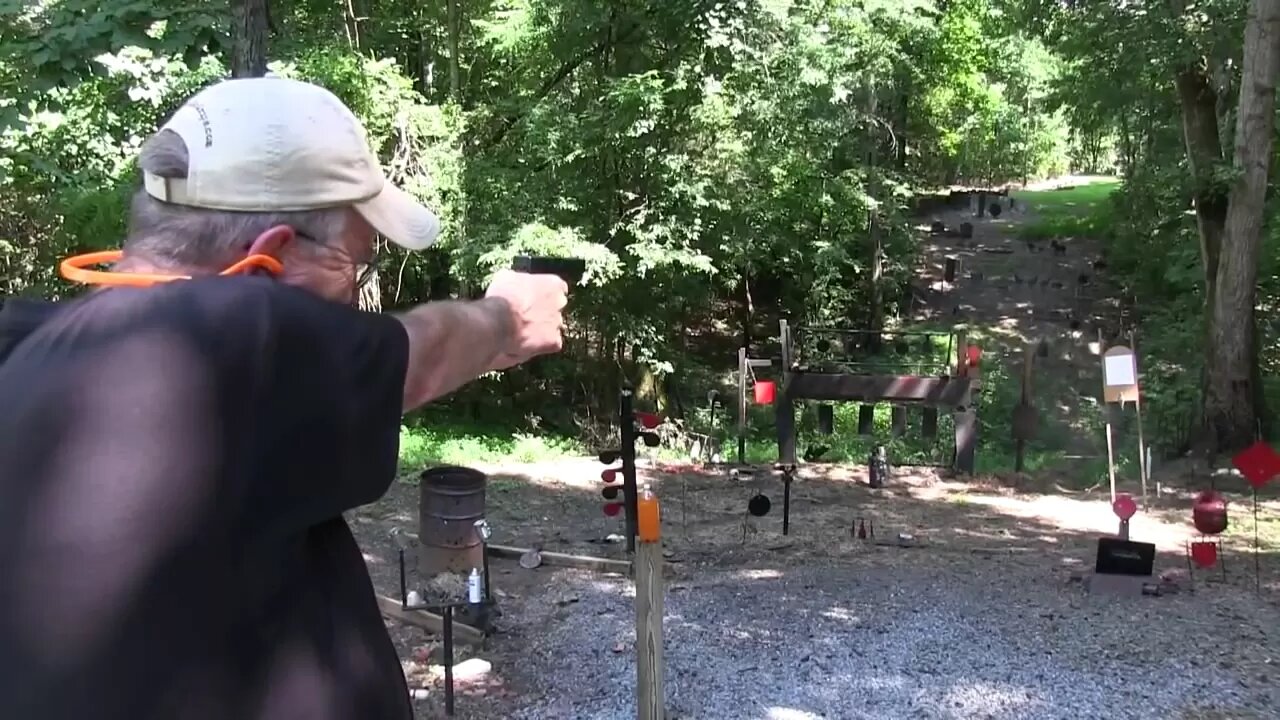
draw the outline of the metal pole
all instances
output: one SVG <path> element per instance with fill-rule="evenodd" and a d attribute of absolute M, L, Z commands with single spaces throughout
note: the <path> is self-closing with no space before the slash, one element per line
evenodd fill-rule
<path fill-rule="evenodd" d="M 621 448 L 622 470 L 624 481 L 624 503 L 626 516 L 627 538 L 627 551 L 634 554 L 637 530 L 637 484 L 635 458 L 635 432 L 631 390 L 625 389 L 621 392 L 619 420 L 621 425 Z"/>
<path fill-rule="evenodd" d="M 404 549 L 400 548 L 398 552 L 399 576 L 400 594 L 402 609 L 407 609 L 408 605 L 407 592 L 407 586 Z"/>
<path fill-rule="evenodd" d="M 444 673 L 445 677 L 445 711 L 448 716 L 453 716 L 455 711 L 454 685 L 453 670 L 454 658 L 453 635 L 453 605 L 446 605 L 443 612 Z"/>
<path fill-rule="evenodd" d="M 784 495 L 783 500 L 783 536 L 789 535 L 789 519 L 792 477 L 793 469 L 787 468 L 783 470 Z"/>

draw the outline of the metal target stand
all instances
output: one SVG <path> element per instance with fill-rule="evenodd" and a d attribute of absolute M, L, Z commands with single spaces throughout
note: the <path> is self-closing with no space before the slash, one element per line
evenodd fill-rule
<path fill-rule="evenodd" d="M 494 609 L 491 587 L 488 553 L 488 541 L 493 533 L 486 520 L 481 519 L 475 522 L 474 526 L 481 543 L 482 566 L 479 570 L 481 579 L 479 589 L 469 586 L 467 600 L 448 603 L 409 603 L 409 596 L 404 547 L 398 548 L 399 583 L 401 611 L 424 611 L 440 615 L 444 621 L 442 629 L 445 708 L 446 715 L 451 716 L 455 715 L 455 692 L 453 672 L 454 658 L 454 647 L 453 630 L 455 611 L 465 609 L 473 610 L 479 616 L 484 617 Z"/>

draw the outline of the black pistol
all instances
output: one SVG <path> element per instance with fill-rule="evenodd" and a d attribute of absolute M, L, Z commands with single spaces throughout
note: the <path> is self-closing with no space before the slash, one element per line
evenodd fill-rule
<path fill-rule="evenodd" d="M 533 274 L 553 274 L 558 276 L 571 286 L 577 285 L 585 273 L 585 260 L 577 258 L 565 258 L 542 256 L 530 256 L 520 255 L 513 259 L 511 269 L 517 272 Z"/>

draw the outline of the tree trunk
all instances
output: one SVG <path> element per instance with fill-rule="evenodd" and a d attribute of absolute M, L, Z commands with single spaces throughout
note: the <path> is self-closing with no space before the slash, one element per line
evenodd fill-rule
<path fill-rule="evenodd" d="M 870 241 L 871 259 L 870 266 L 871 272 L 869 294 L 870 329 L 877 332 L 883 327 L 884 315 L 884 303 L 883 280 L 885 255 L 877 208 L 873 207 L 868 210 L 867 227 Z M 866 152 L 867 167 L 871 176 L 867 185 L 868 194 L 874 203 L 879 199 L 878 166 L 878 138 L 871 132 Z M 878 109 L 877 87 L 873 76 L 868 81 L 866 110 L 868 117 L 876 117 Z"/>
<path fill-rule="evenodd" d="M 1203 68 L 1196 66 L 1186 66 L 1177 74 L 1176 85 L 1181 107 L 1183 132 L 1189 164 L 1195 180 L 1195 211 L 1201 244 L 1202 262 L 1204 273 L 1206 303 L 1212 305 L 1227 209 L 1227 200 L 1212 180 L 1213 171 L 1224 159 L 1217 119 L 1217 96 Z"/>
<path fill-rule="evenodd" d="M 232 0 L 231 56 L 230 61 L 232 78 L 261 77 L 267 73 L 267 43 L 269 28 L 268 0 Z"/>
<path fill-rule="evenodd" d="M 450 89 L 450 99 L 457 103 L 461 103 L 460 45 L 461 25 L 461 9 L 459 0 L 447 0 L 447 15 L 449 56 L 448 65 Z"/>
<path fill-rule="evenodd" d="M 1231 188 L 1220 259 L 1207 344 L 1209 349 L 1204 400 L 1204 422 L 1217 451 L 1233 451 L 1249 445 L 1256 437 L 1261 411 L 1255 314 L 1257 274 L 1274 132 L 1276 82 L 1280 69 L 1280 0 L 1252 0 L 1246 27 L 1234 154 L 1238 176 Z"/>
<path fill-rule="evenodd" d="M 360 30 L 359 26 L 361 15 L 359 10 L 354 0 L 342 0 L 343 8 L 344 29 L 349 46 L 353 49 L 359 49 L 361 45 Z"/>

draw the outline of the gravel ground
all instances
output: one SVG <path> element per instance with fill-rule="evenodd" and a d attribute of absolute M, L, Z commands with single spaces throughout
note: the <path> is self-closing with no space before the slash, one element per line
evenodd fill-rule
<path fill-rule="evenodd" d="M 1091 564 L 1096 537 L 1111 528 L 1103 495 L 1013 495 L 983 485 L 901 477 L 891 491 L 871 491 L 836 467 L 827 478 L 797 483 L 792 536 L 783 539 L 772 515 L 743 532 L 742 505 L 751 488 L 734 488 L 718 476 L 664 475 L 666 542 L 672 553 L 666 603 L 667 688 L 671 720 L 793 720 L 875 718 L 1159 718 L 1209 720 L 1280 718 L 1280 556 L 1269 548 L 1262 558 L 1262 594 L 1255 593 L 1248 547 L 1228 547 L 1229 584 L 1206 584 L 1217 572 L 1198 572 L 1193 594 L 1184 581 L 1176 594 L 1128 599 L 1089 595 L 1080 580 Z M 494 561 L 494 584 L 502 609 L 498 633 L 481 649 L 462 651 L 457 661 L 479 656 L 493 665 L 485 677 L 459 686 L 458 720 L 623 720 L 634 717 L 633 591 L 625 577 L 545 566 L 527 571 L 508 561 Z M 564 464 L 552 485 L 536 467 L 494 482 L 489 511 L 503 543 L 595 555 L 619 556 L 621 546 L 592 542 L 617 524 L 600 520 L 595 466 L 578 467 Z M 403 485 L 352 518 L 379 592 L 394 596 L 398 585 L 390 529 L 413 523 L 417 489 Z M 418 720 L 442 717 L 438 638 L 395 622 L 388 622 L 413 687 Z M 1157 573 L 1184 568 L 1185 509 L 1148 512 L 1134 527 L 1136 537 L 1158 543 Z M 885 548 L 840 536 L 857 513 L 872 517 L 882 538 L 905 530 L 927 540 L 923 548 Z"/>
<path fill-rule="evenodd" d="M 1001 562 L 992 560 L 991 579 L 940 567 L 929 573 L 905 573 L 892 567 L 807 567 L 696 572 L 696 582 L 674 581 L 669 588 L 665 628 L 669 708 L 673 718 L 791 720 L 838 718 L 1099 718 L 1280 717 L 1274 664 L 1280 615 L 1268 607 L 1269 622 L 1244 622 L 1257 613 L 1256 598 L 1228 588 L 1157 598 L 1111 599 L 1089 596 L 1081 586 L 1046 577 L 1029 563 L 1001 574 Z M 523 656 L 520 707 L 507 716 L 517 720 L 609 720 L 634 717 L 633 603 L 627 580 L 560 570 L 544 595 L 508 609 L 509 633 L 498 644 L 519 647 Z M 1218 651 L 1223 631 L 1259 652 Z"/>

